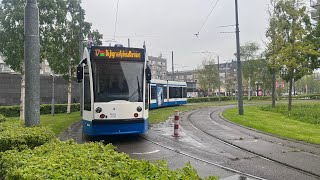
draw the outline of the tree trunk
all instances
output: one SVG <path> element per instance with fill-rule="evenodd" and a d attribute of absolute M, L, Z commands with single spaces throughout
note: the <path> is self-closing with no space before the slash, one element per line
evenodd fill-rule
<path fill-rule="evenodd" d="M 25 120 L 25 113 L 24 115 L 25 107 L 25 75 L 26 74 L 22 73 L 21 78 L 21 90 L 20 105 L 20 120 L 23 121 Z"/>
<path fill-rule="evenodd" d="M 309 85 L 305 84 L 305 93 L 308 94 L 308 86 Z"/>
<path fill-rule="evenodd" d="M 275 71 L 273 71 L 272 74 L 272 108 L 275 108 L 276 102 L 275 104 L 276 100 L 276 82 Z"/>
<path fill-rule="evenodd" d="M 67 113 L 71 113 L 71 92 L 72 84 L 72 80 L 71 65 L 69 68 L 69 73 L 68 88 L 68 102 L 67 109 Z"/>
<path fill-rule="evenodd" d="M 289 84 L 289 92 L 288 107 L 288 111 L 291 111 L 292 107 L 292 97 L 293 83 L 293 79 L 290 79 Z"/>
<path fill-rule="evenodd" d="M 248 84 L 248 101 L 250 101 L 251 89 L 251 78 L 249 75 Z"/>

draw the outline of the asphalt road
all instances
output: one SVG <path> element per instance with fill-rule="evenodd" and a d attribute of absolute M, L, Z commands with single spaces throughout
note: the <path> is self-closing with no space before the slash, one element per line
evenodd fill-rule
<path fill-rule="evenodd" d="M 154 125 L 145 135 L 139 136 L 131 136 L 99 137 L 99 139 L 105 143 L 111 143 L 117 147 L 119 151 L 127 153 L 133 158 L 144 159 L 152 161 L 165 159 L 171 169 L 182 168 L 189 161 L 202 177 L 206 177 L 212 175 L 218 176 L 222 179 L 254 179 L 258 178 L 273 179 L 320 179 L 320 146 L 281 139 L 233 124 L 220 117 L 221 112 L 231 106 L 214 107 L 193 111 L 186 113 L 181 116 L 181 127 L 179 131 L 180 137 L 173 137 L 173 125 L 170 118 L 167 122 Z M 79 143 L 83 143 L 81 127 L 80 122 L 73 125 L 60 136 L 61 140 L 72 139 Z M 295 167 L 312 173 L 308 174 L 291 167 Z M 280 161 L 274 163 L 272 160 Z M 228 145 L 232 142 L 233 146 Z"/>

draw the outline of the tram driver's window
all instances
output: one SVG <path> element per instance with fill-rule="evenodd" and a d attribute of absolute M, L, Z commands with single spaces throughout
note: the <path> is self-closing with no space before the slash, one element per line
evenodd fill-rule
<path fill-rule="evenodd" d="M 84 110 L 91 111 L 91 97 L 90 82 L 90 78 L 88 66 L 85 66 L 84 69 Z"/>

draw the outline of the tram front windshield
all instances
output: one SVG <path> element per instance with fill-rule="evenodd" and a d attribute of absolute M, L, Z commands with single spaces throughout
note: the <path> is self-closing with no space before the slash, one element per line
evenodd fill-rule
<path fill-rule="evenodd" d="M 142 102 L 143 92 L 143 71 L 144 63 L 142 62 L 118 61 L 118 62 L 93 61 L 93 72 L 95 98 L 95 102 L 109 102 L 119 100 L 123 100 L 133 102 Z"/>

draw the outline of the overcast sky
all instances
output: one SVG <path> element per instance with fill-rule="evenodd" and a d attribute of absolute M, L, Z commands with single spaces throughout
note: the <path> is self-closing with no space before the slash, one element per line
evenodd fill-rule
<path fill-rule="evenodd" d="M 209 51 L 220 56 L 221 62 L 229 61 L 234 58 L 234 54 L 236 51 L 235 33 L 219 33 L 222 32 L 234 32 L 236 27 L 219 28 L 219 26 L 234 25 L 235 23 L 234 0 L 220 0 L 202 29 L 201 28 L 206 18 L 218 0 L 119 0 L 118 19 L 116 28 L 115 39 L 117 42 L 127 46 L 127 39 L 130 38 L 132 47 L 142 47 L 144 41 L 146 41 L 148 55 L 159 56 L 161 52 L 163 56 L 168 59 L 168 70 L 171 69 L 171 51 L 174 51 L 174 59 L 175 69 L 180 70 L 189 70 L 194 69 L 199 65 L 206 54 L 198 52 Z M 265 32 L 268 25 L 268 14 L 267 12 L 269 0 L 239 0 L 240 43 L 243 45 L 247 42 L 258 42 L 262 48 L 265 40 Z M 104 36 L 104 42 L 114 38 L 117 4 L 118 0 L 82 0 L 82 5 L 86 12 L 86 21 L 93 23 L 93 29 L 98 29 Z M 194 34 L 200 31 L 198 39 Z M 105 45 L 109 43 L 105 42 Z"/>

